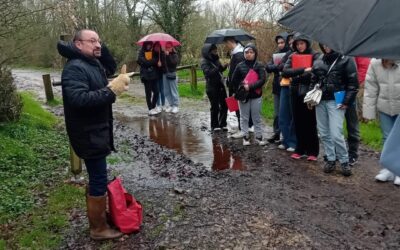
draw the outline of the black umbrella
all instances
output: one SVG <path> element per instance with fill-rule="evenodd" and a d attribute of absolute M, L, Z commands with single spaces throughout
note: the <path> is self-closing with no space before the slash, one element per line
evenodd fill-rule
<path fill-rule="evenodd" d="M 255 38 L 241 29 L 219 29 L 221 30 L 216 30 L 211 33 L 211 34 L 206 37 L 205 43 L 218 44 L 223 43 L 225 38 L 230 37 L 234 38 L 236 41 L 240 41 L 255 40 Z"/>
<path fill-rule="evenodd" d="M 400 59 L 400 0 L 303 0 L 284 16 L 279 21 L 279 23 L 292 29 L 308 35 L 313 39 L 328 46 L 336 51 L 346 55 L 361 56 L 392 59 Z"/>

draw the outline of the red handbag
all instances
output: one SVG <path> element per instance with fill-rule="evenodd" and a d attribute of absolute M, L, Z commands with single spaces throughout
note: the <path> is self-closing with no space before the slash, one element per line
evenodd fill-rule
<path fill-rule="evenodd" d="M 139 230 L 143 220 L 142 216 L 143 210 L 142 206 L 132 195 L 128 193 L 122 185 L 120 178 L 116 178 L 107 185 L 108 192 L 109 204 L 109 210 L 111 219 L 115 226 L 123 233 L 128 234 Z"/>
<path fill-rule="evenodd" d="M 234 112 L 239 110 L 239 108 L 238 101 L 234 98 L 236 97 L 233 96 L 225 98 L 226 103 L 228 108 L 230 112 Z"/>

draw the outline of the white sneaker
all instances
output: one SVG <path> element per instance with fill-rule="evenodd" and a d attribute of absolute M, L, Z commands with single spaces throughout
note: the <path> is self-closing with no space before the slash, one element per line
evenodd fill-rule
<path fill-rule="evenodd" d="M 248 129 L 248 130 L 250 133 L 254 133 L 254 126 L 253 126 Z"/>
<path fill-rule="evenodd" d="M 250 145 L 250 139 L 248 138 L 249 139 L 243 138 L 243 146 L 247 146 Z"/>
<path fill-rule="evenodd" d="M 161 111 L 164 111 L 165 113 L 167 106 L 166 107 L 165 105 L 161 107 Z"/>
<path fill-rule="evenodd" d="M 170 106 L 166 106 L 165 108 L 165 112 L 170 113 L 172 109 L 172 107 Z"/>
<path fill-rule="evenodd" d="M 281 143 L 278 147 L 278 149 L 280 149 L 284 150 L 287 148 L 282 144 Z"/>
<path fill-rule="evenodd" d="M 214 130 L 212 131 L 221 131 L 221 128 L 217 127 L 212 129 Z"/>
<path fill-rule="evenodd" d="M 157 115 L 158 113 L 156 109 L 156 108 L 152 109 L 151 109 L 148 114 L 151 116 L 152 115 Z"/>
<path fill-rule="evenodd" d="M 396 176 L 394 182 L 394 184 L 399 186 L 400 184 L 400 176 Z"/>
<path fill-rule="evenodd" d="M 172 108 L 171 112 L 175 114 L 179 112 L 179 108 L 175 106 L 173 107 Z"/>
<path fill-rule="evenodd" d="M 375 176 L 375 179 L 382 182 L 391 181 L 393 181 L 395 178 L 394 174 L 387 169 L 382 169 L 379 173 L 379 174 Z"/>
<path fill-rule="evenodd" d="M 245 137 L 244 136 L 244 134 L 240 131 L 239 131 L 236 133 L 231 135 L 231 137 L 237 139 Z"/>
<path fill-rule="evenodd" d="M 269 142 L 265 141 L 261 140 L 263 139 L 259 140 L 261 139 L 256 139 L 256 143 L 261 146 L 263 146 L 267 144 Z"/>
<path fill-rule="evenodd" d="M 158 113 L 157 114 L 161 112 L 162 111 L 162 107 L 161 106 L 157 106 L 154 110 Z"/>
<path fill-rule="evenodd" d="M 296 150 L 292 147 L 290 147 L 285 150 L 289 152 L 293 152 Z"/>

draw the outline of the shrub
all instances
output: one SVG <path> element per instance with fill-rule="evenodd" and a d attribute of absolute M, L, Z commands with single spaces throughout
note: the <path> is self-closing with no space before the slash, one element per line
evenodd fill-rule
<path fill-rule="evenodd" d="M 10 69 L 0 65 L 0 122 L 6 122 L 19 120 L 22 108 L 22 103 L 21 98 L 17 91 L 16 87 L 13 82 L 13 78 Z"/>

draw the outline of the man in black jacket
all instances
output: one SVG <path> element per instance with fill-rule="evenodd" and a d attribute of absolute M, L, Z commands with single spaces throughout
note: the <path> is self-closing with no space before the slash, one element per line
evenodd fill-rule
<path fill-rule="evenodd" d="M 72 42 L 59 42 L 57 46 L 60 54 L 68 59 L 62 73 L 62 92 L 66 127 L 71 145 L 78 156 L 84 160 L 89 177 L 89 184 L 87 196 L 87 210 L 90 227 L 90 235 L 92 239 L 99 240 L 116 238 L 122 236 L 120 232 L 110 228 L 106 221 L 106 205 L 107 171 L 106 157 L 113 149 L 112 104 L 121 93 L 126 90 L 130 79 L 126 74 L 122 74 L 108 84 L 107 76 L 114 74 L 116 67 L 116 63 L 106 47 L 102 45 L 97 32 L 90 30 L 81 30 L 76 33 Z"/>

